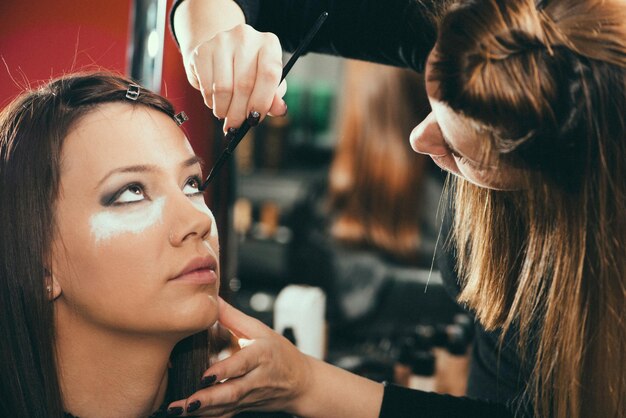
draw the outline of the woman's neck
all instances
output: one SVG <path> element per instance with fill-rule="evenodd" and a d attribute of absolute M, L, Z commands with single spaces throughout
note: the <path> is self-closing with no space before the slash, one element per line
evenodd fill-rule
<path fill-rule="evenodd" d="M 168 367 L 169 357 L 175 342 L 152 337 L 118 333 L 96 328 L 84 323 L 80 319 L 74 318 L 67 321 L 57 321 L 56 347 L 58 361 L 59 379 L 62 390 L 65 411 L 82 418 L 119 417 L 137 418 L 150 416 L 163 403 L 167 386 Z"/>

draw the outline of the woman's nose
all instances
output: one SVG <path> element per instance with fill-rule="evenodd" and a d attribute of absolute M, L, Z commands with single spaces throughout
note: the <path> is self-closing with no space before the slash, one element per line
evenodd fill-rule
<path fill-rule="evenodd" d="M 412 147 L 416 152 L 433 156 L 443 156 L 449 154 L 449 151 L 446 146 L 440 129 L 434 114 L 431 112 L 419 125 L 414 128 L 410 135 L 410 142 Z"/>
<path fill-rule="evenodd" d="M 203 241 L 210 236 L 213 228 L 215 228 L 215 222 L 211 212 L 204 202 L 203 196 L 187 196 L 182 194 L 175 199 L 173 207 L 173 219 L 172 228 L 170 234 L 170 241 L 172 245 L 177 246 L 183 245 L 188 239 L 198 238 Z"/>

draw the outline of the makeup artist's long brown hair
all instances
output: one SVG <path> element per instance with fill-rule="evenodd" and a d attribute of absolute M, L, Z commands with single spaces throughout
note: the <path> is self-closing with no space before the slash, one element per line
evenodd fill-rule
<path fill-rule="evenodd" d="M 523 191 L 501 192 L 478 188 L 462 180 L 456 181 L 455 237 L 459 252 L 458 266 L 464 286 L 460 299 L 467 302 L 487 328 L 518 326 L 523 344 L 536 343 L 535 366 L 529 388 L 537 417 L 575 418 L 584 417 L 625 417 L 626 409 L 626 3 L 615 0 L 548 0 L 537 5 L 531 0 L 467 0 L 454 7 L 442 20 L 432 78 L 439 83 L 438 99 L 477 122 L 486 149 L 500 153 L 500 162 L 526 168 Z"/>
<path fill-rule="evenodd" d="M 408 142 L 409 133 L 428 113 L 429 108 L 421 76 L 411 71 L 370 63 L 351 61 L 346 65 L 343 109 L 336 152 L 331 166 L 329 178 L 329 192 L 331 212 L 335 214 L 331 227 L 333 237 L 345 243 L 373 247 L 402 260 L 410 261 L 415 259 L 420 241 L 420 205 L 422 198 L 421 191 L 428 158 L 412 151 Z"/>
<path fill-rule="evenodd" d="M 173 105 L 160 96 L 143 89 L 136 102 L 124 98 L 131 80 L 107 73 L 92 73 L 65 76 L 22 94 L 0 112 L 0 359 L 0 417 L 46 418 L 63 416 L 63 406 L 56 366 L 55 351 L 53 307 L 46 294 L 46 274 L 47 256 L 55 229 L 54 210 L 59 190 L 60 172 L 60 157 L 64 140 L 70 128 L 83 116 L 104 103 L 122 102 L 138 106 L 146 106 L 174 117 Z M 168 398 L 174 400 L 186 397 L 197 389 L 196 383 L 208 365 L 208 332 L 201 332 L 179 342 L 172 352 L 168 386 Z"/>

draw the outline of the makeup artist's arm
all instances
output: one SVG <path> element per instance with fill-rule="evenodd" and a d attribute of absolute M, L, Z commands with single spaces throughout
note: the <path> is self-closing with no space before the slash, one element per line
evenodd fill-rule
<path fill-rule="evenodd" d="M 169 407 L 182 407 L 199 402 L 201 406 L 194 411 L 194 416 L 230 416 L 234 413 L 246 410 L 263 411 L 281 411 L 305 418 L 343 418 L 347 417 L 374 418 L 428 417 L 433 418 L 513 418 L 512 414 L 506 405 L 493 402 L 412 390 L 392 385 L 383 385 L 348 372 L 303 354 L 284 338 L 257 320 L 242 313 L 220 300 L 219 307 L 220 314 L 219 321 L 236 335 L 254 341 L 226 359 L 212 365 L 203 375 L 213 381 L 226 381 L 201 390 L 186 399 L 172 403 Z"/>
<path fill-rule="evenodd" d="M 232 0 L 188 0 L 176 2 L 171 13 L 172 30 L 180 48 L 187 77 L 192 86 L 200 91 L 207 106 L 212 109 L 216 117 L 225 120 L 224 129 L 231 127 L 239 127 L 250 111 L 254 110 L 261 113 L 261 119 L 269 112 L 274 115 L 283 115 L 286 111 L 286 106 L 282 98 L 286 90 L 285 83 L 278 87 L 282 71 L 282 50 L 278 38 L 270 33 L 262 33 L 245 24 L 244 14 L 239 6 Z"/>
<path fill-rule="evenodd" d="M 171 11 L 172 31 L 179 41 L 187 74 L 192 85 L 201 90 L 206 102 L 220 118 L 226 117 L 225 128 L 238 126 L 251 110 L 260 111 L 262 118 L 268 110 L 273 114 L 282 115 L 286 109 L 282 97 L 284 89 L 276 90 L 281 71 L 281 47 L 287 51 L 293 51 L 322 12 L 329 11 L 329 17 L 309 47 L 311 51 L 411 68 L 422 72 L 428 54 L 434 44 L 436 36 L 436 16 L 449 0 L 424 0 L 418 1 L 392 0 L 178 0 Z M 213 82 L 217 82 L 222 93 L 212 97 Z M 276 34 L 280 42 L 271 33 Z"/>
<path fill-rule="evenodd" d="M 203 416 L 222 416 L 248 409 L 287 412 L 301 417 L 340 418 L 350 417 L 375 418 L 379 416 L 384 390 L 383 385 L 353 374 L 303 354 L 284 338 L 257 320 L 246 315 L 220 300 L 220 323 L 235 334 L 255 341 L 227 359 L 214 364 L 205 372 L 205 376 L 215 375 L 217 381 L 228 379 L 227 381 L 197 392 L 186 400 L 173 403 L 169 407 L 185 406 L 199 400 L 201 407 L 194 413 Z"/>

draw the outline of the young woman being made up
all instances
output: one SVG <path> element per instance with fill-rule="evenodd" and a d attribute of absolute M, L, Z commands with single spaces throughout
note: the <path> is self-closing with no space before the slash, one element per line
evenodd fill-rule
<path fill-rule="evenodd" d="M 149 90 L 130 88 L 131 80 L 108 74 L 67 75 L 21 94 L 0 113 L 0 362 L 3 371 L 0 381 L 0 416 L 19 418 L 165 417 L 168 402 L 186 396 L 201 387 L 200 376 L 208 364 L 209 330 L 218 316 L 219 260 L 218 236 L 215 221 L 199 190 L 202 176 L 200 161 L 175 121 L 172 104 Z M 184 405 L 190 412 L 200 404 Z M 183 414 L 182 406 L 169 412 Z"/>

